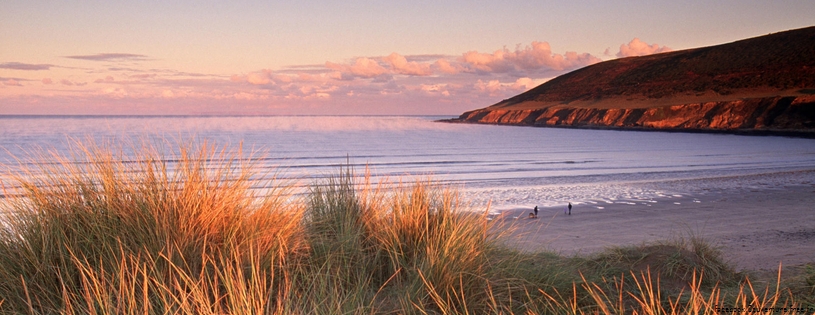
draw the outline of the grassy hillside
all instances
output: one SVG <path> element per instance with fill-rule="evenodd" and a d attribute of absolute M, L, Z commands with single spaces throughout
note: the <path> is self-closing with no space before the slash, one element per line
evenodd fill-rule
<path fill-rule="evenodd" d="M 723 101 L 745 97 L 785 94 L 815 94 L 815 26 L 742 40 L 726 44 L 639 57 L 622 58 L 599 63 L 560 76 L 526 92 L 496 104 L 491 107 L 511 109 L 515 106 L 531 102 L 536 104 L 525 104 L 525 108 L 541 108 L 558 104 L 588 104 L 604 100 L 638 100 L 639 107 L 673 105 L 658 100 L 669 98 L 684 99 L 684 103 L 693 103 L 691 99 L 696 98 Z M 612 103 L 606 107 L 615 107 Z"/>

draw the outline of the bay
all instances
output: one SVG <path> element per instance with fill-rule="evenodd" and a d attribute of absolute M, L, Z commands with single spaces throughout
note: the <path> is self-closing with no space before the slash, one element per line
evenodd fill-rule
<path fill-rule="evenodd" d="M 164 149 L 170 155 L 178 149 L 177 143 L 210 143 L 236 153 L 241 147 L 245 155 L 255 158 L 262 172 L 292 180 L 305 187 L 335 174 L 342 165 L 350 165 L 358 174 L 369 168 L 374 181 L 409 181 L 432 178 L 435 182 L 457 188 L 467 204 L 479 209 L 489 203 L 494 210 L 538 206 L 553 207 L 570 202 L 580 204 L 651 202 L 682 195 L 701 195 L 712 189 L 739 188 L 783 189 L 787 185 L 812 185 L 815 168 L 815 140 L 770 136 L 567 129 L 440 123 L 441 116 L 0 116 L 0 164 L 14 165 L 20 157 L 24 163 L 49 163 L 26 154 L 46 149 L 69 156 L 77 141 L 118 144 L 147 142 Z"/>

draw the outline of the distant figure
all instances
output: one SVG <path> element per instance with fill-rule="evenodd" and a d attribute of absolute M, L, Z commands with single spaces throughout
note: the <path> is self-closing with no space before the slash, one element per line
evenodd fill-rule
<path fill-rule="evenodd" d="M 568 204 L 568 215 L 571 215 L 571 212 L 572 206 L 570 202 Z"/>
<path fill-rule="evenodd" d="M 538 214 L 538 206 L 535 206 L 534 209 L 534 214 L 536 218 Z"/>

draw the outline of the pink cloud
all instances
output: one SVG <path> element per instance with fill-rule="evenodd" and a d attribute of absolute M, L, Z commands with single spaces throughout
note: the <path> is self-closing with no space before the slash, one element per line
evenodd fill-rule
<path fill-rule="evenodd" d="M 53 84 L 53 83 L 52 79 L 48 78 L 43 78 L 41 82 L 46 85 L 48 85 Z"/>
<path fill-rule="evenodd" d="M 14 79 L 8 79 L 4 81 L 3 80 L 3 84 L 7 86 L 22 86 L 22 84 L 18 81 Z"/>
<path fill-rule="evenodd" d="M 499 80 L 491 80 L 487 82 L 481 81 L 483 80 L 479 80 L 472 86 L 476 91 L 487 94 L 491 96 L 497 96 L 504 88 Z"/>
<path fill-rule="evenodd" d="M 512 85 L 511 88 L 516 90 L 525 91 L 537 86 L 541 84 L 543 82 L 539 82 L 528 77 L 523 77 L 525 78 L 520 78 L 515 81 Z"/>
<path fill-rule="evenodd" d="M 433 74 L 429 64 L 424 64 L 413 61 L 409 63 L 405 57 L 394 52 L 390 55 L 382 59 L 389 64 L 395 73 L 400 74 L 406 75 L 425 76 Z"/>
<path fill-rule="evenodd" d="M 464 63 L 468 64 L 477 70 L 485 72 L 507 72 L 509 69 L 508 65 L 504 57 L 504 51 L 499 50 L 492 54 L 480 53 L 475 51 L 467 52 L 462 56 Z"/>
<path fill-rule="evenodd" d="M 369 78 L 376 77 L 389 72 L 389 71 L 379 64 L 376 60 L 365 57 L 356 58 L 352 65 L 343 65 L 330 62 L 326 62 L 326 68 L 338 71 L 342 73 L 344 79 L 346 73 L 354 77 Z"/>
<path fill-rule="evenodd" d="M 553 53 L 549 44 L 545 42 L 533 42 L 529 45 L 522 48 L 519 44 L 515 50 L 503 49 L 490 53 L 483 53 L 475 51 L 467 52 L 456 58 L 452 56 L 428 55 L 406 56 L 396 53 L 383 57 L 360 57 L 355 59 L 350 63 L 345 64 L 326 62 L 323 71 L 313 66 L 303 66 L 310 71 L 320 73 L 320 77 L 324 79 L 347 80 L 356 78 L 369 79 L 374 78 L 385 81 L 396 79 L 400 80 L 426 76 L 447 77 L 456 80 L 463 76 L 476 74 L 509 75 L 514 82 L 518 77 L 550 77 L 558 72 L 562 72 L 600 62 L 599 58 L 587 53 L 568 52 L 561 54 Z M 405 75 L 410 78 L 403 78 L 381 77 L 385 75 Z M 286 73 L 296 74 L 297 67 L 289 67 Z"/>
<path fill-rule="evenodd" d="M 103 79 L 98 79 L 93 82 L 95 83 L 109 83 L 114 82 L 114 78 L 111 76 L 107 76 Z"/>
<path fill-rule="evenodd" d="M 431 64 L 414 61 L 409 61 L 407 57 L 394 52 L 386 57 L 364 57 L 356 58 L 352 64 L 340 64 L 329 62 L 324 63 L 326 68 L 340 73 L 329 74 L 330 77 L 346 79 L 357 78 L 375 78 L 386 74 L 396 75 L 421 76 L 428 76 L 433 74 Z"/>
<path fill-rule="evenodd" d="M 416 89 L 423 92 L 428 95 L 434 95 L 444 97 L 448 97 L 452 95 L 450 90 L 448 84 L 422 84 Z"/>
<path fill-rule="evenodd" d="M 66 79 L 64 79 L 59 82 L 62 84 L 68 86 L 73 86 L 74 84 L 74 83 Z"/>
<path fill-rule="evenodd" d="M 263 70 L 256 72 L 249 73 L 246 77 L 246 81 L 251 84 L 256 85 L 266 85 L 272 83 L 271 76 L 272 70 L 263 69 Z"/>
<path fill-rule="evenodd" d="M 286 83 L 290 83 L 294 81 L 295 80 L 292 76 L 286 75 L 277 75 L 274 77 L 274 81 L 286 84 Z M 314 76 L 311 75 L 306 73 L 301 73 L 296 75 L 296 79 L 303 81 L 309 81 L 314 80 Z"/>
<path fill-rule="evenodd" d="M 553 53 L 550 46 L 547 42 L 532 42 L 531 46 L 527 46 L 522 49 L 518 47 L 513 51 L 506 49 L 498 50 L 490 54 L 473 51 L 465 53 L 462 57 L 464 63 L 470 66 L 477 71 L 482 72 L 499 73 L 517 71 L 533 71 L 542 69 L 560 71 L 585 66 L 602 61 L 590 54 L 586 53 L 579 54 L 575 52 L 567 52 L 561 55 Z"/>
<path fill-rule="evenodd" d="M 99 92 L 103 95 L 116 99 L 120 99 L 128 97 L 130 95 L 127 90 L 123 88 L 115 87 L 110 87 L 112 88 L 107 88 Z"/>
<path fill-rule="evenodd" d="M 438 69 L 438 71 L 444 74 L 456 74 L 461 72 L 466 69 L 458 63 L 451 63 L 445 59 L 438 59 L 433 65 L 434 68 Z"/>
<path fill-rule="evenodd" d="M 640 56 L 653 54 L 672 51 L 672 49 L 668 47 L 664 46 L 661 47 L 657 44 L 652 44 L 650 45 L 642 41 L 638 38 L 635 38 L 627 44 L 621 45 L 619 52 L 615 55 L 618 57 L 623 57 Z"/>

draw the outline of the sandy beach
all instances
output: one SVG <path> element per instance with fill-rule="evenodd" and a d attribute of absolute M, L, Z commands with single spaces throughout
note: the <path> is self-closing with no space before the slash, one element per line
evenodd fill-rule
<path fill-rule="evenodd" d="M 815 185 L 810 183 L 805 185 L 794 185 L 772 188 L 748 188 L 713 191 L 700 195 L 679 195 L 647 201 L 627 201 L 573 204 L 572 215 L 564 214 L 565 205 L 555 208 L 540 208 L 538 218 L 529 218 L 530 208 L 503 211 L 496 219 L 510 224 L 513 230 L 511 244 L 525 251 L 552 251 L 565 255 L 588 255 L 599 252 L 608 247 L 634 245 L 692 236 L 698 236 L 721 248 L 725 258 L 739 270 L 777 270 L 780 261 L 784 266 L 794 266 L 815 262 Z"/>

